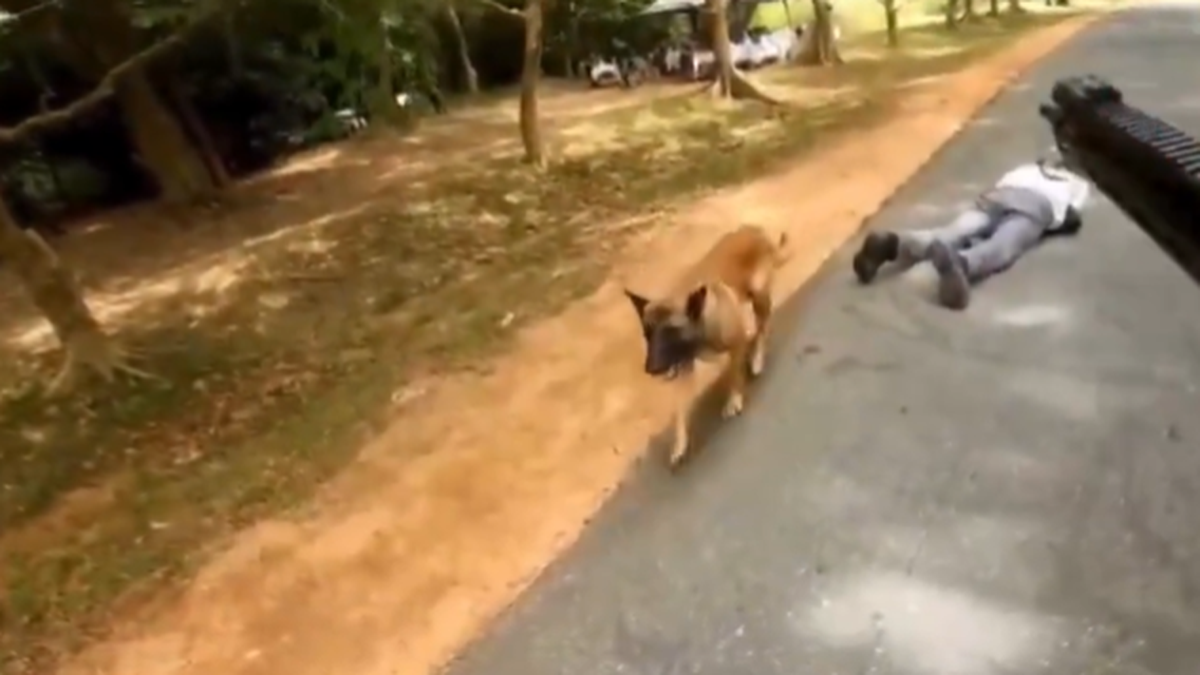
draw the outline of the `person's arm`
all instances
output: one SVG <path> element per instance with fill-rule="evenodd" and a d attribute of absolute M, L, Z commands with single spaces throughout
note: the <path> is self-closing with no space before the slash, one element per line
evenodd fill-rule
<path fill-rule="evenodd" d="M 1071 235 L 1078 233 L 1082 226 L 1082 219 L 1079 211 L 1073 204 L 1067 208 L 1063 222 L 1056 228 L 1052 231 L 1054 234 Z"/>
<path fill-rule="evenodd" d="M 1062 222 L 1046 233 L 1050 235 L 1074 235 L 1078 233 L 1082 226 L 1081 209 L 1086 202 L 1090 191 L 1089 183 L 1084 180 L 1076 180 L 1071 187 L 1069 202 Z"/>

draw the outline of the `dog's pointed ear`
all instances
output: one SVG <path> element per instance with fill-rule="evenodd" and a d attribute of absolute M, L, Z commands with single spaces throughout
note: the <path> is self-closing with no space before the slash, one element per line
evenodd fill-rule
<path fill-rule="evenodd" d="M 649 303 L 648 299 L 633 292 L 626 289 L 625 294 L 630 300 L 639 316 L 640 318 L 643 314 L 645 308 Z"/>
<path fill-rule="evenodd" d="M 686 314 L 688 318 L 694 321 L 699 321 L 703 314 L 708 291 L 707 286 L 702 285 L 691 293 L 687 298 L 686 307 Z"/>

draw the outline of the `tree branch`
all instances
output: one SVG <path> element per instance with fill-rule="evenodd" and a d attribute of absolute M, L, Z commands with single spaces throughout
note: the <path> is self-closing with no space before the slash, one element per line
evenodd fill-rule
<path fill-rule="evenodd" d="M 6 0 L 0 3 L 0 8 L 9 13 L 11 15 L 4 18 L 0 23 L 3 23 L 22 20 L 28 15 L 57 6 L 61 4 L 59 0 Z"/>
<path fill-rule="evenodd" d="M 14 144 L 22 141 L 30 136 L 64 124 L 77 116 L 89 111 L 100 105 L 112 94 L 114 87 L 119 81 L 144 67 L 156 59 L 185 42 L 212 18 L 220 14 L 225 2 L 215 2 L 210 9 L 170 37 L 130 57 L 116 66 L 105 75 L 92 91 L 64 108 L 34 116 L 13 127 L 0 129 L 0 145 Z"/>
<path fill-rule="evenodd" d="M 496 0 L 477 0 L 482 4 L 492 9 L 509 15 L 519 19 L 524 20 L 525 16 L 524 12 L 502 4 Z"/>

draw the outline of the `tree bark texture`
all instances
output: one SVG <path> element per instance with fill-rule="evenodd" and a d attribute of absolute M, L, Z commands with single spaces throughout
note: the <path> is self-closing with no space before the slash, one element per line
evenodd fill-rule
<path fill-rule="evenodd" d="M 85 373 L 94 372 L 109 380 L 118 372 L 149 378 L 154 376 L 127 365 L 128 355 L 109 339 L 93 316 L 71 274 L 47 244 L 33 231 L 22 231 L 17 225 L 6 205 L 0 200 L 0 259 L 14 275 L 34 305 L 48 321 L 66 356 L 62 368 L 49 387 L 50 393 L 58 393 L 70 389 Z"/>
<path fill-rule="evenodd" d="M 545 164 L 544 148 L 539 116 L 538 91 L 540 81 L 543 44 L 543 31 L 544 15 L 543 0 L 527 0 L 523 14 L 524 18 L 524 50 L 519 103 L 519 128 L 525 152 L 525 161 L 542 168 Z"/>
<path fill-rule="evenodd" d="M 227 187 L 232 181 L 221 152 L 218 149 L 212 134 L 196 111 L 191 100 L 178 84 L 168 83 L 165 91 L 184 126 L 184 130 L 202 157 L 215 185 L 219 187 Z"/>
<path fill-rule="evenodd" d="M 710 15 L 710 38 L 715 59 L 714 80 L 708 87 L 715 97 L 727 99 L 743 99 L 754 100 L 772 105 L 779 105 L 779 101 L 764 92 L 741 71 L 733 63 L 727 0 L 707 0 L 706 10 Z"/>
<path fill-rule="evenodd" d="M 886 35 L 888 47 L 895 48 L 899 46 L 898 7 L 896 5 L 896 0 L 883 0 L 885 15 Z"/>
<path fill-rule="evenodd" d="M 958 28 L 958 11 L 959 5 L 958 0 L 946 0 L 944 23 L 945 27 L 952 30 Z"/>
<path fill-rule="evenodd" d="M 732 47 L 729 32 L 730 28 L 728 18 L 728 0 L 709 0 L 707 6 L 711 19 L 711 39 L 716 68 L 715 95 L 724 98 L 733 98 L 734 66 L 732 56 Z"/>
<path fill-rule="evenodd" d="M 133 141 L 146 167 L 156 178 L 164 201 L 175 204 L 197 200 L 210 194 L 220 185 L 211 172 L 201 150 L 195 146 L 185 132 L 178 119 L 166 104 L 146 74 L 142 72 L 122 80 L 116 87 L 116 95 L 125 117 Z"/>
<path fill-rule="evenodd" d="M 18 227 L 6 205 L 0 202 L 0 260 L 14 273 L 34 304 L 50 323 L 56 336 L 64 347 L 85 340 L 92 341 L 103 340 L 104 336 L 68 272 L 49 248 Z"/>
<path fill-rule="evenodd" d="M 158 184 L 164 201 L 178 203 L 202 198 L 220 187 L 220 177 L 211 172 L 204 151 L 185 132 L 183 124 L 158 90 L 147 73 L 140 72 L 123 79 L 116 88 L 115 94 L 136 151 Z M 81 3 L 68 3 L 60 18 L 54 22 L 49 31 L 52 42 L 66 62 L 81 76 L 98 80 L 108 71 L 137 52 L 141 46 L 133 26 L 130 6 L 126 0 L 89 0 Z"/>
<path fill-rule="evenodd" d="M 816 61 L 814 65 L 830 65 L 843 63 L 834 34 L 831 10 L 828 0 L 812 0 L 814 12 L 814 40 L 816 56 Z"/>

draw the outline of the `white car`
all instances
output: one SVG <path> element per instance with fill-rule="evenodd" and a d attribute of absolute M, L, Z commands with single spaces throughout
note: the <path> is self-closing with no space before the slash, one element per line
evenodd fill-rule
<path fill-rule="evenodd" d="M 619 67 L 615 61 L 608 59 L 604 59 L 596 58 L 590 65 L 587 71 L 588 79 L 593 87 L 600 87 L 612 84 L 620 84 L 623 80 Z"/>

